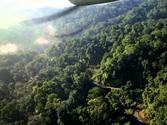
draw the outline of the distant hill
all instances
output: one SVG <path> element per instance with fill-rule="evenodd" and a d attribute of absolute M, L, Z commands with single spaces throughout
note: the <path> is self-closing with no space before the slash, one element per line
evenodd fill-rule
<path fill-rule="evenodd" d="M 43 8 L 32 9 L 28 9 L 21 12 L 19 13 L 25 15 L 27 18 L 28 19 L 40 17 L 47 16 L 58 12 L 62 10 L 60 9 L 49 7 L 41 7 Z"/>
<path fill-rule="evenodd" d="M 29 50 L 40 50 L 40 48 L 42 48 L 46 45 L 41 46 L 41 44 L 36 43 L 36 39 L 37 40 L 41 38 L 50 41 L 47 43 L 58 41 L 62 39 L 61 36 L 71 36 L 69 35 L 74 34 L 73 38 L 74 37 L 89 30 L 91 30 L 91 27 L 100 22 L 100 23 L 104 22 L 104 24 L 109 23 L 115 23 L 121 15 L 125 13 L 141 2 L 140 0 L 133 0 L 129 2 L 128 0 L 117 2 L 111 4 L 107 4 L 94 6 L 82 7 L 71 13 L 65 16 L 55 20 L 41 24 L 25 24 L 21 23 L 13 26 L 7 29 L 0 29 L 0 44 L 10 43 L 14 43 L 20 46 L 22 48 L 20 49 Z M 30 20 L 34 18 L 45 17 L 46 17 L 53 14 L 58 13 L 63 11 L 63 9 L 52 8 L 48 7 L 42 7 L 44 8 L 39 8 L 31 10 L 25 10 L 19 13 L 18 12 L 18 16 L 23 16 L 26 20 Z M 60 36 L 59 38 L 54 37 L 56 36 Z"/>
<path fill-rule="evenodd" d="M 16 44 L 20 46 L 22 50 L 39 50 L 42 46 L 42 48 L 46 45 L 37 45 L 39 44 L 35 41 L 42 37 L 44 39 L 49 40 L 47 41 L 52 41 L 53 38 L 54 40 L 54 36 L 50 37 L 48 32 L 47 34 L 48 31 L 46 31 L 48 26 L 51 26 L 51 24 L 32 25 L 22 24 L 24 23 L 19 23 L 17 24 L 12 26 L 7 29 L 0 29 L 0 45 L 8 43 L 12 43 Z M 34 18 L 45 16 L 46 16 L 55 12 L 56 11 L 58 11 L 58 9 L 54 8 L 38 8 L 40 9 L 32 10 L 26 10 L 22 12 L 19 13 L 18 16 L 22 16 L 27 20 Z"/>
<path fill-rule="evenodd" d="M 82 7 L 70 14 L 51 22 L 38 25 L 27 25 L 23 27 L 11 28 L 11 32 L 6 32 L 6 37 L 12 41 L 16 40 L 25 47 L 29 48 L 41 45 L 48 43 L 48 40 L 43 37 L 56 36 L 59 38 L 57 39 L 53 37 L 53 44 L 42 53 L 30 52 L 18 53 L 14 55 L 0 55 L 0 125 L 167 125 L 167 31 L 167 0 L 121 0 L 112 4 L 107 4 L 95 6 Z M 62 41 L 55 45 L 58 40 Z M 20 38 L 16 37 L 23 36 Z"/>

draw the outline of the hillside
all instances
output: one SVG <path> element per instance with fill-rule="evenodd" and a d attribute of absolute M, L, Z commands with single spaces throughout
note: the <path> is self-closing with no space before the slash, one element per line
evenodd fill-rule
<path fill-rule="evenodd" d="M 53 30 L 54 28 L 51 21 L 51 23 L 40 24 L 38 25 L 32 25 L 21 23 L 25 20 L 29 20 L 33 18 L 36 18 L 50 15 L 51 14 L 61 11 L 55 8 L 43 7 L 45 8 L 40 8 L 28 10 L 24 10 L 19 12 L 15 16 L 16 19 L 13 19 L 13 21 L 18 20 L 18 22 L 14 25 L 10 26 L 9 28 L 3 29 L 0 28 L 0 48 L 5 45 L 8 44 L 12 44 L 18 47 L 19 49 L 19 51 L 42 51 L 50 45 L 54 41 L 58 41 L 54 37 L 53 35 L 55 31 Z M 0 53 L 1 55 L 1 51 Z M 40 40 L 42 41 L 39 41 Z M 55 43 L 57 42 L 54 42 Z"/>
<path fill-rule="evenodd" d="M 96 6 L 92 6 L 81 8 L 75 12 L 68 15 L 57 20 L 50 22 L 55 29 L 57 38 L 53 39 L 53 42 L 60 41 L 60 43 L 52 45 L 43 52 L 39 53 L 33 52 L 16 53 L 15 55 L 0 55 L 0 124 L 5 125 L 112 125 L 143 125 L 147 124 L 154 125 L 163 125 L 167 124 L 167 60 L 167 1 L 163 0 L 125 0 L 118 2 Z"/>

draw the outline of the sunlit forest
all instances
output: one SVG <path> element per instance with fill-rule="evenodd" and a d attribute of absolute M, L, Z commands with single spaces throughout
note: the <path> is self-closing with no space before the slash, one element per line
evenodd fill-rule
<path fill-rule="evenodd" d="M 100 5 L 82 7 L 75 11 L 60 18 L 44 24 L 35 24 L 33 25 L 22 23 L 5 30 L 0 30 L 0 125 L 167 125 L 167 0 L 121 0 L 116 2 Z M 50 13 L 61 10 L 45 8 L 41 13 Z M 34 12 L 26 11 L 27 19 L 35 16 Z M 5 47 L 13 48 L 12 54 L 7 51 L 3 51 Z M 14 40 L 12 44 L 6 42 Z"/>

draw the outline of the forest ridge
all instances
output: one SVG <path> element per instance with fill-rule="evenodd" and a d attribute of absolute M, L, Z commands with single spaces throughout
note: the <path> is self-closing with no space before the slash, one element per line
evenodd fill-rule
<path fill-rule="evenodd" d="M 91 25 L 87 27 L 81 32 L 73 36 L 69 36 L 61 38 L 61 42 L 50 47 L 41 53 L 27 51 L 23 53 L 12 55 L 0 55 L 0 125 L 143 125 L 147 124 L 152 125 L 167 125 L 167 33 L 167 0 L 125 0 L 118 2 L 98 7 L 90 7 L 78 10 L 74 15 L 69 15 L 58 20 L 53 23 L 55 25 L 59 24 L 58 30 L 63 33 L 64 28 L 70 30 L 74 27 L 85 25 L 85 22 L 90 22 Z"/>

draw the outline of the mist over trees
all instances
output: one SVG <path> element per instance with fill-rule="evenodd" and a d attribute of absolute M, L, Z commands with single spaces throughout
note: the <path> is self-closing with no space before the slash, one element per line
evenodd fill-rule
<path fill-rule="evenodd" d="M 62 42 L 51 46 L 42 53 L 32 52 L 17 53 L 13 55 L 0 55 L 0 125 L 143 125 L 147 124 L 154 125 L 166 125 L 167 123 L 167 34 L 167 1 L 163 0 L 126 0 L 107 5 L 88 7 L 78 10 L 73 14 L 61 18 L 53 23 L 62 34 L 66 33 L 89 23 L 90 25 L 80 32 L 73 36 L 69 36 L 60 38 Z"/>

